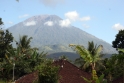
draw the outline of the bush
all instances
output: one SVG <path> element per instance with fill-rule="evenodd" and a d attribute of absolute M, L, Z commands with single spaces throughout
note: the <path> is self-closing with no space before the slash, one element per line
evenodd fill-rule
<path fill-rule="evenodd" d="M 39 82 L 42 83 L 58 83 L 59 77 L 58 73 L 59 69 L 59 67 L 53 65 L 51 60 L 49 60 L 45 61 L 44 63 L 42 63 L 36 67 L 36 71 L 37 69 L 39 73 Z"/>

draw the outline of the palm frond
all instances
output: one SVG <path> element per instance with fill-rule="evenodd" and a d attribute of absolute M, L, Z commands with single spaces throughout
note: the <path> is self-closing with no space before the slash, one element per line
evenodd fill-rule
<path fill-rule="evenodd" d="M 90 66 L 91 63 L 89 62 L 85 62 L 84 66 L 83 64 L 83 69 L 85 69 Z"/>
<path fill-rule="evenodd" d="M 92 64 L 92 69 L 96 68 L 95 67 L 95 63 L 97 63 L 97 62 L 102 60 L 100 54 L 101 56 L 101 52 L 103 48 L 102 44 L 101 46 L 100 44 L 97 48 L 97 43 L 95 46 L 93 42 L 92 40 L 92 42 L 88 42 L 88 46 L 87 50 L 84 46 L 72 44 L 68 45 L 71 46 L 74 50 L 75 51 L 79 54 L 81 58 L 83 58 L 85 62 L 83 66 L 85 68 L 89 66 L 90 65 L 91 66 Z"/>
<path fill-rule="evenodd" d="M 99 45 L 95 51 L 95 56 L 98 57 L 99 57 L 102 50 L 103 50 L 103 46 L 101 45 Z"/>
<path fill-rule="evenodd" d="M 84 48 L 84 46 L 77 45 L 75 49 L 78 54 L 83 58 L 84 58 L 85 61 L 92 61 L 91 55 L 89 51 L 88 50 Z"/>

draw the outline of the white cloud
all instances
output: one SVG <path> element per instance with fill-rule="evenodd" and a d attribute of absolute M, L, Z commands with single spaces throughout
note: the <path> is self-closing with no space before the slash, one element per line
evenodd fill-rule
<path fill-rule="evenodd" d="M 114 24 L 112 28 L 116 29 L 117 30 L 121 30 L 122 29 L 123 31 L 124 27 L 124 26 L 119 23 L 115 24 Z"/>
<path fill-rule="evenodd" d="M 69 19 L 64 19 L 66 20 L 61 20 L 59 23 L 60 26 L 62 27 L 66 27 L 70 26 L 71 23 Z"/>
<path fill-rule="evenodd" d="M 89 28 L 90 26 L 86 24 L 83 24 L 84 29 L 85 28 Z"/>
<path fill-rule="evenodd" d="M 72 21 L 76 21 L 79 17 L 79 14 L 75 11 L 70 11 L 72 12 L 67 12 L 65 15 L 66 18 Z"/>
<path fill-rule="evenodd" d="M 24 24 L 26 26 L 31 26 L 36 25 L 36 22 L 35 21 L 31 21 Z"/>
<path fill-rule="evenodd" d="M 80 18 L 81 21 L 87 21 L 91 20 L 90 16 L 88 16 Z"/>
<path fill-rule="evenodd" d="M 44 25 L 51 26 L 53 26 L 53 22 L 52 21 L 48 21 L 44 23 Z"/>
<path fill-rule="evenodd" d="M 19 16 L 19 18 L 24 18 L 29 16 L 29 14 L 26 14 Z"/>
<path fill-rule="evenodd" d="M 64 2 L 66 0 L 39 0 L 40 2 L 47 6 L 56 6 L 56 5 Z"/>
<path fill-rule="evenodd" d="M 80 17 L 77 11 L 70 11 L 66 13 L 65 14 L 66 19 L 60 21 L 59 24 L 61 27 L 67 27 L 71 25 L 71 23 L 78 21 L 79 22 L 83 21 L 87 21 L 91 20 L 91 17 L 90 16 L 86 16 L 81 18 Z M 83 27 L 87 28 L 91 27 L 89 26 L 85 24 L 84 23 Z"/>

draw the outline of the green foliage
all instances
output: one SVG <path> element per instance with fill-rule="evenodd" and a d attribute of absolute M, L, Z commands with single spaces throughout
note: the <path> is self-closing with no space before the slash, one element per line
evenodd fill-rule
<path fill-rule="evenodd" d="M 124 62 L 124 57 L 123 53 L 120 54 L 113 54 L 109 59 L 105 59 L 105 63 L 104 64 L 106 68 L 103 72 L 105 74 L 105 78 L 110 82 L 113 80 L 118 78 L 119 77 L 123 75 L 124 71 L 123 72 L 124 68 L 123 62 L 124 64 L 123 60 Z"/>
<path fill-rule="evenodd" d="M 115 48 L 124 48 L 124 30 L 120 30 L 116 36 L 115 40 L 112 42 L 112 46 Z"/>
<path fill-rule="evenodd" d="M 92 80 L 90 80 L 84 77 L 81 77 L 88 83 L 92 83 Z"/>
<path fill-rule="evenodd" d="M 10 56 L 9 58 L 13 64 L 14 62 L 15 64 L 15 70 L 16 74 L 15 75 L 17 78 L 26 74 L 30 73 L 34 71 L 35 66 L 39 65 L 42 61 L 43 62 L 46 55 L 44 52 L 40 53 L 36 52 L 38 51 L 34 49 L 35 50 L 31 50 L 27 51 L 23 54 L 20 50 L 18 47 L 16 51 L 15 49 L 12 55 L 14 56 L 12 56 L 13 58 L 13 59 L 12 61 Z M 9 55 L 12 53 L 7 54 Z"/>
<path fill-rule="evenodd" d="M 20 37 L 19 42 L 16 42 L 18 48 L 20 48 L 20 49 L 23 54 L 28 51 L 32 49 L 29 48 L 31 48 L 30 44 L 32 37 L 28 38 L 28 36 L 26 35 L 22 35 L 24 36 Z"/>
<path fill-rule="evenodd" d="M 61 57 L 60 55 L 60 59 L 67 59 L 68 60 L 67 56 L 66 55 L 62 55 Z"/>
<path fill-rule="evenodd" d="M 80 56 L 80 57 L 84 59 L 85 63 L 84 65 L 83 63 L 83 67 L 84 69 L 90 66 L 92 66 L 93 70 L 95 68 L 95 64 L 99 61 L 101 60 L 101 53 L 103 46 L 101 45 L 100 44 L 97 48 L 97 45 L 94 45 L 93 40 L 92 42 L 88 42 L 88 49 L 87 49 L 83 46 L 79 45 L 75 45 L 71 44 L 68 46 L 71 46 Z"/>
<path fill-rule="evenodd" d="M 5 57 L 6 50 L 12 49 L 13 48 L 11 43 L 13 42 L 13 38 L 12 33 L 10 33 L 7 29 L 6 31 L 0 30 L 0 59 L 6 58 Z"/>
<path fill-rule="evenodd" d="M 78 45 L 74 45 L 72 44 L 68 45 L 75 48 L 73 48 L 81 57 L 81 59 L 82 57 L 85 62 L 84 64 L 83 62 L 83 67 L 86 68 L 89 66 L 91 66 L 92 70 L 92 80 L 96 82 L 96 83 L 100 83 L 100 82 L 97 75 L 95 68 L 96 67 L 96 63 L 97 63 L 102 60 L 101 57 L 101 52 L 103 48 L 102 44 L 101 46 L 100 44 L 97 48 L 97 45 L 94 45 L 93 40 L 92 42 L 88 42 L 88 48 L 87 50 L 84 46 Z M 89 83 L 93 83 L 92 82 L 85 79 L 83 80 L 85 80 Z"/>
<path fill-rule="evenodd" d="M 5 61 L 3 61 L 0 65 L 0 78 L 4 80 L 8 80 L 11 79 L 12 75 L 12 67 L 13 69 L 12 64 L 9 64 Z"/>
<path fill-rule="evenodd" d="M 1 17 L 0 19 L 0 25 L 2 25 L 3 24 L 2 19 Z"/>
<path fill-rule="evenodd" d="M 4 79 L 6 78 L 8 80 L 12 79 L 13 64 L 15 64 L 15 69 L 14 67 L 15 75 L 15 79 L 19 78 L 19 77 L 34 71 L 35 66 L 39 65 L 40 63 L 44 61 L 46 54 L 47 53 L 41 52 L 43 53 L 38 53 L 36 48 L 31 48 L 30 46 L 30 42 L 31 36 L 28 40 L 27 37 L 28 36 L 22 36 L 24 37 L 20 38 L 20 41 L 15 43 L 17 43 L 17 48 L 5 49 L 5 57 L 3 58 L 3 62 L 1 62 L 0 67 L 0 78 L 4 78 Z"/>
<path fill-rule="evenodd" d="M 13 37 L 11 33 L 10 34 L 8 30 L 5 31 L 1 30 L 0 31 L 0 78 L 7 80 L 11 78 L 12 76 L 12 64 L 8 63 L 7 58 L 8 60 L 8 56 L 6 56 L 7 49 L 8 50 L 13 49 L 12 44 L 11 44 L 13 41 Z"/>
<path fill-rule="evenodd" d="M 53 62 L 51 60 L 47 60 L 43 63 L 42 63 L 36 67 L 36 71 L 37 69 L 39 73 L 39 82 L 42 83 L 58 83 L 59 77 L 58 75 L 59 67 L 53 65 Z"/>
<path fill-rule="evenodd" d="M 91 78 L 93 79 L 88 79 L 84 77 L 81 77 L 88 83 L 107 83 L 107 80 L 104 80 L 104 74 L 101 75 L 101 76 L 96 79 Z"/>
<path fill-rule="evenodd" d="M 7 30 L 6 31 L 0 30 L 0 78 L 7 80 L 11 78 L 12 76 L 11 77 L 12 73 L 12 70 L 11 72 L 12 68 L 12 64 L 11 64 L 7 61 L 8 57 L 9 56 L 6 56 L 7 49 L 8 50 L 13 49 L 12 44 L 11 44 L 13 41 L 13 37 L 11 33 Z"/>

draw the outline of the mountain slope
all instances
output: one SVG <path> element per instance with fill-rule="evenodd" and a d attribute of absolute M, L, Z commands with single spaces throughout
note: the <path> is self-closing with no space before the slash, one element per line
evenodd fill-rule
<path fill-rule="evenodd" d="M 49 46 L 56 45 L 62 45 L 66 47 L 69 45 L 67 44 L 80 44 L 85 46 L 86 48 L 88 44 L 88 41 L 94 41 L 98 46 L 99 44 L 103 45 L 104 49 L 104 53 L 115 53 L 115 49 L 114 48 L 113 49 L 111 45 L 104 41 L 100 39 L 99 39 L 92 35 L 84 31 L 83 31 L 80 29 L 73 26 L 64 27 L 60 26 L 60 24 L 62 20 L 62 19 L 55 15 L 37 15 L 39 16 L 34 16 L 28 19 L 13 26 L 9 28 L 9 31 L 12 32 L 12 33 L 15 38 L 15 40 L 18 40 L 19 38 L 19 34 L 20 36 L 24 35 L 28 35 L 28 37 L 33 37 L 33 39 L 31 43 L 32 46 L 35 47 L 41 47 L 42 45 L 42 49 L 44 46 L 48 46 L 50 50 L 54 48 Z"/>

